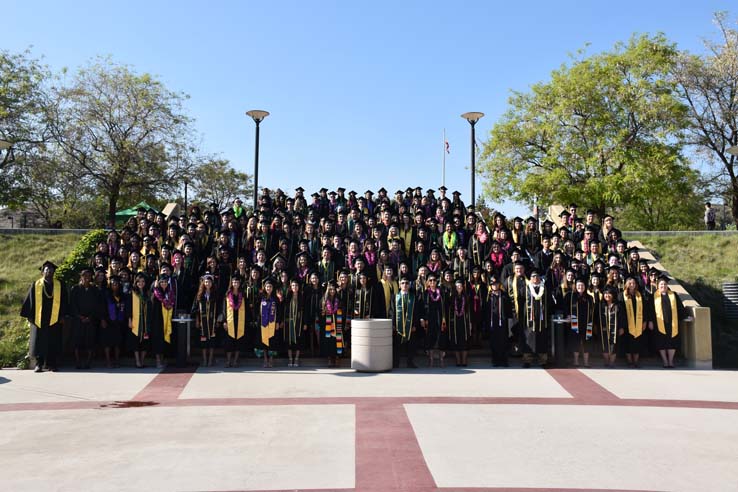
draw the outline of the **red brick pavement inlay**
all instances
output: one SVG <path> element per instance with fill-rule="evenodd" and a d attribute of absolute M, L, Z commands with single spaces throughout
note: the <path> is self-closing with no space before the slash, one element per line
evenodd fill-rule
<path fill-rule="evenodd" d="M 601 405 L 635 407 L 707 408 L 738 410 L 738 402 L 675 400 L 621 399 L 578 370 L 566 369 L 551 369 L 547 371 L 571 396 L 571 398 L 499 397 L 336 397 L 264 398 L 224 398 L 180 399 L 179 397 L 195 372 L 195 367 L 165 369 L 130 401 L 118 402 L 99 402 L 90 401 L 0 404 L 0 412 L 9 411 L 134 408 L 153 405 L 171 407 L 213 406 L 306 405 L 324 405 L 347 404 L 356 405 L 355 465 L 356 489 L 304 489 L 304 492 L 481 492 L 488 491 L 539 492 L 650 492 L 633 490 L 578 488 L 498 488 L 492 487 L 470 488 L 441 488 L 437 487 L 424 458 L 415 434 L 404 407 L 405 404 L 509 404 L 532 405 Z M 303 492 L 302 490 L 289 489 L 293 492 Z M 284 492 L 288 491 L 271 490 L 268 492 Z"/>

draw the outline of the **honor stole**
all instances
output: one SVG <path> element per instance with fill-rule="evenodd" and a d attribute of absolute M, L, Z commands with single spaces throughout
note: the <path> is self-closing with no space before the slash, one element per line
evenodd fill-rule
<path fill-rule="evenodd" d="M 239 339 L 243 337 L 245 333 L 246 311 L 244 298 L 243 297 L 235 310 L 228 297 L 225 304 L 226 314 L 226 329 L 228 336 L 235 339 Z M 235 312 L 238 316 L 237 324 L 235 318 Z"/>
<path fill-rule="evenodd" d="M 635 338 L 640 337 L 643 331 L 643 300 L 640 293 L 636 292 L 635 296 L 631 296 L 624 292 L 624 297 L 626 308 L 628 327 L 629 333 Z M 632 301 L 635 297 L 636 305 L 635 314 L 634 311 Z"/>
<path fill-rule="evenodd" d="M 41 328 L 43 297 L 45 295 L 44 280 L 43 278 L 36 281 L 34 290 L 35 314 L 34 322 L 37 327 Z M 52 326 L 58 322 L 61 303 L 61 282 L 53 278 L 52 307 L 51 314 L 49 322 L 49 326 Z"/>
<path fill-rule="evenodd" d="M 277 322 L 276 318 L 277 302 L 274 298 L 264 299 L 261 302 L 261 317 L 260 315 L 261 339 L 263 344 L 268 347 L 269 345 L 269 339 L 273 337 L 276 330 Z"/>
<path fill-rule="evenodd" d="M 396 325 L 395 330 L 405 342 L 410 339 L 412 332 L 412 328 L 414 304 L 415 299 L 409 294 L 397 293 L 395 299 L 395 309 Z"/>
<path fill-rule="evenodd" d="M 672 339 L 678 335 L 678 320 L 676 296 L 671 290 L 667 294 L 670 302 L 672 319 L 671 321 L 672 327 Z M 666 335 L 665 325 L 663 313 L 663 308 L 660 294 L 659 297 L 654 299 L 654 305 L 658 331 L 662 334 Z"/>
<path fill-rule="evenodd" d="M 146 321 L 146 302 L 141 294 L 136 291 L 132 292 L 132 313 L 131 328 L 132 332 L 139 340 L 148 339 L 148 331 Z"/>

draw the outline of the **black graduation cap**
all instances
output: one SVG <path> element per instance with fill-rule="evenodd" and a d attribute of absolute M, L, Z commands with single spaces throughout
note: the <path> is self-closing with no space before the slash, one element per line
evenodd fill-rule
<path fill-rule="evenodd" d="M 641 258 L 638 260 L 639 264 L 643 264 L 648 265 L 648 260 L 644 258 Z"/>
<path fill-rule="evenodd" d="M 237 272 L 236 272 L 231 275 L 231 281 L 234 280 L 242 281 L 243 279 L 243 277 Z"/>
<path fill-rule="evenodd" d="M 452 194 L 455 196 L 458 196 L 462 194 L 458 191 L 454 191 Z"/>
<path fill-rule="evenodd" d="M 597 259 L 593 264 L 593 266 L 599 265 L 597 264 L 604 266 L 602 267 L 606 267 L 608 265 L 601 259 Z"/>
<path fill-rule="evenodd" d="M 353 190 L 352 190 L 347 193 L 351 196 L 355 196 L 356 194 L 357 193 Z"/>
<path fill-rule="evenodd" d="M 305 191 L 303 187 L 300 186 L 295 189 L 296 192 L 301 193 Z"/>
<path fill-rule="evenodd" d="M 654 275 L 658 275 L 661 273 L 660 270 L 656 269 L 655 267 L 651 267 L 649 270 L 649 275 L 656 274 Z"/>
<path fill-rule="evenodd" d="M 604 290 L 604 294 L 609 294 L 613 296 L 617 296 L 618 295 L 618 291 L 617 288 L 611 285 L 607 285 Z"/>
<path fill-rule="evenodd" d="M 559 217 L 569 217 L 571 215 L 567 210 L 563 210 L 559 215 Z"/>
<path fill-rule="evenodd" d="M 41 271 L 42 271 L 47 267 L 48 267 L 53 270 L 54 270 L 58 269 L 57 264 L 56 266 L 53 262 L 46 260 L 39 269 Z"/>
<path fill-rule="evenodd" d="M 667 285 L 670 281 L 670 280 L 669 276 L 665 273 L 661 272 L 658 276 L 657 281 L 659 282 L 663 281 L 667 282 Z"/>
<path fill-rule="evenodd" d="M 629 255 L 633 253 L 639 253 L 639 248 L 634 246 L 629 248 L 625 252 Z"/>
<path fill-rule="evenodd" d="M 371 196 L 373 196 L 374 193 L 370 190 L 368 190 L 363 194 L 367 195 L 367 194 Z"/>
<path fill-rule="evenodd" d="M 413 189 L 418 192 L 422 191 L 422 187 L 418 186 L 417 186 Z"/>
<path fill-rule="evenodd" d="M 386 195 L 387 191 L 384 187 L 383 187 L 378 190 L 378 193 L 385 193 Z"/>
<path fill-rule="evenodd" d="M 317 193 L 314 193 L 310 196 L 313 198 L 319 198 L 320 195 L 316 192 Z"/>
<path fill-rule="evenodd" d="M 577 204 L 575 203 L 570 203 L 568 208 L 576 208 L 574 209 L 578 208 Z"/>
<path fill-rule="evenodd" d="M 547 219 L 542 224 L 544 227 L 549 226 L 554 226 L 555 224 L 555 223 Z"/>
<path fill-rule="evenodd" d="M 397 190 L 395 193 L 395 195 L 402 195 L 405 193 L 401 190 Z"/>
<path fill-rule="evenodd" d="M 327 194 L 330 196 L 335 196 L 338 194 L 334 191 L 332 191 Z"/>
<path fill-rule="evenodd" d="M 608 214 L 606 214 L 603 218 L 603 222 L 604 220 L 609 218 L 614 220 L 614 217 L 612 215 Z"/>
<path fill-rule="evenodd" d="M 536 218 L 532 216 L 529 216 L 526 220 L 526 222 L 531 222 L 535 223 L 536 222 Z"/>
<path fill-rule="evenodd" d="M 514 254 L 522 254 L 521 250 L 518 248 L 513 248 L 510 252 L 511 257 Z"/>
<path fill-rule="evenodd" d="M 160 276 L 159 274 L 157 281 L 160 282 L 165 281 L 169 281 L 170 277 L 170 276 L 165 274 L 161 274 Z"/>
<path fill-rule="evenodd" d="M 412 187 L 408 187 L 407 189 L 406 187 L 405 193 L 410 194 L 412 194 L 413 190 L 413 188 Z"/>
<path fill-rule="evenodd" d="M 433 189 L 428 189 L 427 188 L 426 193 L 431 195 L 434 194 L 435 190 Z"/>
<path fill-rule="evenodd" d="M 513 218 L 513 222 L 520 222 L 522 223 L 524 221 L 522 217 L 517 216 Z"/>
<path fill-rule="evenodd" d="M 335 190 L 339 193 L 342 193 L 346 191 L 345 188 L 341 187 L 340 187 Z"/>
<path fill-rule="evenodd" d="M 440 186 L 442 187 L 439 187 L 439 191 L 443 191 L 443 192 L 447 191 L 448 188 L 444 186 Z"/>
<path fill-rule="evenodd" d="M 541 273 L 539 269 L 536 268 L 532 268 L 530 272 L 530 277 L 536 276 L 539 277 L 541 276 Z"/>
<path fill-rule="evenodd" d="M 328 189 L 324 187 L 322 187 L 319 191 L 320 193 L 324 193 L 328 191 Z"/>

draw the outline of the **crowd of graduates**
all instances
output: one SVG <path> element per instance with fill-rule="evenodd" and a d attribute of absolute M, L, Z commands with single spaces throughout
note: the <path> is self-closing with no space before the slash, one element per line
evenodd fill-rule
<path fill-rule="evenodd" d="M 54 277 L 55 265 L 47 261 L 41 268 L 43 276 L 31 286 L 21 313 L 31 323 L 31 353 L 36 359 L 36 371 L 57 370 L 64 319 L 70 328 L 77 369 L 90 368 L 96 348 L 103 347 L 107 366 L 118 366 L 121 354 L 133 352 L 136 367 L 144 367 L 149 353 L 161 368 L 172 354 L 177 334 L 172 325 L 182 318 L 193 318 L 192 341 L 201 348 L 202 366 L 213 366 L 215 348 L 223 349 L 225 367 L 238 367 L 241 354 L 256 355 L 270 368 L 276 356 L 286 355 L 289 367 L 299 367 L 301 353 L 326 357 L 328 367 L 338 367 L 351 350 L 351 320 L 388 317 L 394 324 L 394 366 L 416 367 L 416 356 L 425 355 L 428 365 L 444 366 L 451 353 L 456 366 L 466 366 L 469 348 L 488 347 L 493 366 L 509 366 L 509 356 L 522 356 L 523 366 L 551 364 L 553 333 L 565 332 L 566 354 L 572 354 L 574 365 L 590 366 L 590 353 L 602 354 L 605 366 L 614 366 L 618 355 L 625 356 L 630 367 L 639 367 L 639 354 L 658 350 L 664 367 L 674 367 L 674 354 L 679 345 L 679 321 L 690 320 L 679 298 L 668 287 L 668 278 L 650 267 L 622 237 L 610 214 L 599 220 L 591 210 L 580 216 L 574 203 L 554 221 L 495 215 L 487 223 L 478 211 L 464 205 L 458 192 L 446 197 L 446 188 L 424 191 L 420 188 L 399 190 L 392 196 L 384 189 L 359 196 L 354 191 L 321 189 L 308 199 L 298 187 L 293 197 L 264 188 L 253 213 L 247 212 L 239 198 L 227 209 L 194 205 L 182 216 L 169 218 L 151 209 L 139 209 L 119 231 L 110 231 L 107 241 L 100 242 L 88 268 L 81 270 L 79 283 L 68 289 Z"/>

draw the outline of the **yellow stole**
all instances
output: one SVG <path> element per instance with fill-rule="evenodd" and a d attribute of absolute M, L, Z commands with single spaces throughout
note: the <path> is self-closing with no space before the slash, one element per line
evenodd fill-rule
<path fill-rule="evenodd" d="M 238 326 L 235 325 L 234 316 L 234 311 L 229 302 L 226 299 L 226 322 L 228 335 L 232 338 L 239 339 L 243 337 L 245 333 L 245 321 L 246 317 L 245 310 L 245 299 L 243 299 L 238 309 Z"/>
<path fill-rule="evenodd" d="M 61 282 L 53 278 L 52 308 L 49 322 L 49 326 L 52 326 L 58 322 L 61 302 Z M 44 282 L 43 278 L 35 281 L 35 299 L 35 317 L 34 319 L 36 327 L 41 328 L 42 311 L 44 291 Z"/>
<path fill-rule="evenodd" d="M 636 338 L 641 336 L 643 329 L 643 301 L 640 293 L 637 291 L 635 296 L 636 302 L 636 312 L 634 313 L 632 302 L 632 298 L 633 297 L 624 292 L 624 296 L 626 307 L 628 330 L 631 335 Z"/>
<path fill-rule="evenodd" d="M 174 308 L 168 309 L 162 304 L 162 317 L 164 336 L 166 343 L 171 343 L 172 323 L 173 312 Z"/>
<path fill-rule="evenodd" d="M 671 306 L 672 324 L 672 339 L 678 335 L 678 316 L 677 311 L 676 296 L 673 292 L 669 290 L 667 295 L 668 295 Z M 654 305 L 658 331 L 662 334 L 666 335 L 663 313 L 663 308 L 661 300 L 661 294 L 659 293 L 657 298 L 654 301 Z"/>
<path fill-rule="evenodd" d="M 388 316 L 391 314 L 390 309 L 390 300 L 393 295 L 399 291 L 399 286 L 396 281 L 389 281 L 382 279 L 381 282 L 383 289 L 386 309 Z"/>
<path fill-rule="evenodd" d="M 139 314 L 141 307 L 141 303 L 139 295 L 135 291 L 132 294 L 132 315 L 131 328 L 134 335 L 139 336 L 140 331 L 140 321 Z"/>

